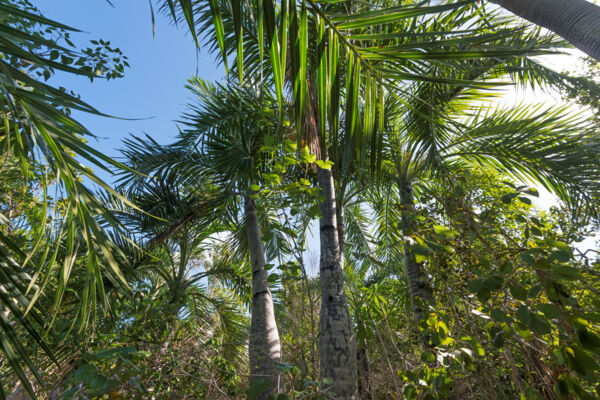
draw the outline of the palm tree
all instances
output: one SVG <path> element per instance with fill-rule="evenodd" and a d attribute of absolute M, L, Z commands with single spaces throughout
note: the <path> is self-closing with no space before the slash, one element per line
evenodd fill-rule
<path fill-rule="evenodd" d="M 518 179 L 529 179 L 543 186 L 577 209 L 584 206 L 593 213 L 600 187 L 596 178 L 600 173 L 600 163 L 592 154 L 600 143 L 593 125 L 584 119 L 570 114 L 567 107 L 544 109 L 540 106 L 522 105 L 507 109 L 485 107 L 473 102 L 488 99 L 494 94 L 474 89 L 459 88 L 433 83 L 421 83 L 414 86 L 415 95 L 413 104 L 396 122 L 396 136 L 389 145 L 395 167 L 391 172 L 397 186 L 399 202 L 401 206 L 402 236 L 415 238 L 416 232 L 416 214 L 414 187 L 416 183 L 431 176 L 443 179 L 444 175 L 454 169 L 479 164 Z M 405 267 L 413 310 L 417 322 L 427 315 L 424 310 L 434 295 L 424 270 L 424 261 L 418 262 L 413 246 L 405 244 Z M 507 69 L 499 62 L 480 72 L 489 77 Z M 436 67 L 437 75 L 451 72 Z M 461 66 L 456 66 L 452 71 L 459 71 Z"/>
<path fill-rule="evenodd" d="M 569 1 L 553 0 L 491 0 L 507 10 L 535 24 L 543 27 L 559 35 L 588 55 L 600 61 L 600 6 L 586 0 L 573 0 Z"/>
<path fill-rule="evenodd" d="M 134 343 L 138 350 L 149 350 L 156 354 L 153 367 L 156 373 L 151 374 L 149 384 L 159 396 L 166 396 L 174 385 L 185 385 L 185 380 L 174 376 L 165 366 L 186 371 L 191 360 L 183 356 L 167 361 L 187 331 L 197 350 L 216 340 L 222 346 L 220 355 L 237 367 L 243 369 L 247 361 L 247 348 L 243 345 L 248 339 L 248 319 L 244 310 L 250 301 L 250 273 L 247 261 L 234 252 L 231 246 L 215 238 L 214 234 L 230 228 L 214 217 L 214 213 L 224 213 L 227 205 L 213 185 L 197 179 L 191 186 L 178 175 L 147 170 L 151 175 L 124 175 L 120 192 L 127 201 L 107 194 L 101 197 L 117 219 L 127 227 L 127 237 L 113 232 L 113 241 L 120 251 L 116 251 L 118 264 L 134 293 L 118 302 L 114 310 L 117 328 L 110 320 L 103 321 L 98 328 L 99 333 L 106 329 L 116 336 L 115 341 Z M 154 141 L 133 137 L 126 141 L 125 164 L 149 169 L 164 148 Z M 62 371 L 59 382 L 76 379 L 74 368 Z M 146 157 L 145 164 L 140 164 L 140 154 Z M 105 287 L 112 292 L 111 282 L 105 282 Z M 146 335 L 152 335 L 154 342 L 145 340 Z M 53 392 L 60 392 L 60 383 Z M 86 337 L 77 338 L 85 343 Z M 199 363 L 196 368 L 203 369 Z"/>
<path fill-rule="evenodd" d="M 304 121 L 304 134 L 307 141 L 315 144 L 315 151 L 323 161 L 333 161 L 334 169 L 317 166 L 318 184 L 322 196 L 320 225 L 321 245 L 320 275 L 322 291 L 319 350 L 321 361 L 321 377 L 334 380 L 332 390 L 339 398 L 350 399 L 357 398 L 357 368 L 355 335 L 345 298 L 344 277 L 345 208 L 348 182 L 361 178 L 361 174 L 368 170 L 374 177 L 379 169 L 385 114 L 384 105 L 376 99 L 384 97 L 384 91 L 377 88 L 377 83 L 371 80 L 382 65 L 362 65 L 365 59 L 377 59 L 383 63 L 390 62 L 389 67 L 407 70 L 415 66 L 398 61 L 403 57 L 382 51 L 381 57 L 363 53 L 359 47 L 348 50 L 345 61 L 334 67 L 340 69 L 332 72 L 332 79 L 326 78 L 325 63 L 335 58 L 327 58 L 332 50 L 328 46 L 337 46 L 335 40 L 325 40 L 327 30 L 323 21 L 316 17 L 317 33 L 317 53 L 308 52 L 313 66 L 307 76 L 309 80 Z M 446 26 L 441 27 L 438 21 L 430 24 L 417 18 L 394 21 L 400 25 L 389 29 L 403 32 L 418 20 L 424 28 L 424 32 L 445 29 L 449 33 L 467 20 L 475 25 L 467 11 L 453 8 Z M 341 23 L 341 29 L 375 25 L 386 12 L 372 9 L 347 16 L 351 22 Z M 397 96 L 406 95 L 402 80 L 390 78 L 384 88 Z M 431 48 L 436 46 L 428 35 L 417 36 L 411 46 Z M 519 55 L 518 47 L 497 46 L 502 49 L 497 56 L 502 57 Z M 459 58 L 471 58 L 468 41 L 457 46 L 463 54 L 455 55 Z M 417 66 L 412 77 L 416 80 L 433 80 L 424 76 L 424 69 Z M 378 39 L 391 37 L 395 34 L 381 34 L 368 39 L 368 35 L 357 35 L 371 41 L 373 47 Z M 502 32 L 486 37 L 485 42 L 493 48 Z M 333 8 L 327 10 L 341 22 L 345 10 Z M 346 85 L 342 96 L 336 99 L 337 94 L 333 91 L 336 86 Z M 540 51 L 535 45 L 528 44 L 520 52 Z M 432 49 L 432 60 L 446 57 Z M 296 106 L 304 101 L 301 94 L 296 96 Z M 470 79 L 457 79 L 465 83 Z M 429 9 L 421 12 L 435 12 Z M 360 68 L 368 68 L 365 73 Z M 418 13 L 415 8 L 410 11 Z"/>
<path fill-rule="evenodd" d="M 188 149 L 196 147 L 202 155 L 202 164 L 218 185 L 226 190 L 231 190 L 243 197 L 244 223 L 252 273 L 251 325 L 250 332 L 249 355 L 251 385 L 265 379 L 270 384 L 258 398 L 263 399 L 282 388 L 281 375 L 277 365 L 281 360 L 281 347 L 266 266 L 265 254 L 256 203 L 258 185 L 262 181 L 261 173 L 264 163 L 264 153 L 260 150 L 265 140 L 265 136 L 277 134 L 277 125 L 271 123 L 271 109 L 275 107 L 274 101 L 266 91 L 257 92 L 253 87 L 209 85 L 199 79 L 195 79 L 190 82 L 190 88 L 201 100 L 186 116 L 187 129 L 183 132 L 181 145 Z"/>
<path fill-rule="evenodd" d="M 275 101 L 268 93 L 249 86 L 209 84 L 197 78 L 192 78 L 188 87 L 199 99 L 184 116 L 185 130 L 181 132 L 179 141 L 171 146 L 164 147 L 154 143 L 132 143 L 129 158 L 136 160 L 131 165 L 145 173 L 167 172 L 195 190 L 200 192 L 209 190 L 198 185 L 204 181 L 220 196 L 212 204 L 221 205 L 202 217 L 206 219 L 223 219 L 236 222 L 238 213 L 244 215 L 242 231 L 230 221 L 227 230 L 244 234 L 236 240 L 249 254 L 252 276 L 251 319 L 249 346 L 250 384 L 260 388 L 262 400 L 282 388 L 281 373 L 278 368 L 281 358 L 281 348 L 266 265 L 266 259 L 261 230 L 261 218 L 256 205 L 264 168 L 265 154 L 261 149 L 267 136 L 277 137 L 280 127 L 274 113 Z M 127 174 L 124 182 L 134 182 L 139 177 Z"/>

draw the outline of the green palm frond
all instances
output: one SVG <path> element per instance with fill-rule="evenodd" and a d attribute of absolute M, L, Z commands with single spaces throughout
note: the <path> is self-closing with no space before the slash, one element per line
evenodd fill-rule
<path fill-rule="evenodd" d="M 3 337 L 0 345 L 5 358 L 12 371 L 18 378 L 27 392 L 33 394 L 34 390 L 28 378 L 30 374 L 40 383 L 44 382 L 38 371 L 38 366 L 33 364 L 30 351 L 24 347 L 24 341 L 23 332 L 34 341 L 52 362 L 58 363 L 55 352 L 49 348 L 42 336 L 42 332 L 48 327 L 47 321 L 43 318 L 39 304 L 34 306 L 26 316 L 25 311 L 30 305 L 30 296 L 26 296 L 28 283 L 31 278 L 21 267 L 21 263 L 14 259 L 6 247 L 0 246 L 0 301 L 3 309 L 0 315 L 0 327 Z M 0 390 L 1 398 L 5 398 L 4 390 Z"/>
<path fill-rule="evenodd" d="M 191 294 L 187 306 L 189 318 L 193 318 L 203 324 L 205 336 L 200 333 L 200 339 L 218 338 L 221 348 L 221 355 L 235 364 L 238 370 L 242 370 L 247 362 L 247 349 L 245 345 L 248 341 L 249 331 L 249 321 L 247 316 L 243 311 L 243 306 L 229 293 L 218 286 L 212 289 L 212 293 L 207 297 L 208 287 L 196 286 L 195 290 L 191 290 Z"/>
<path fill-rule="evenodd" d="M 228 248 L 226 243 L 221 245 L 216 245 L 211 253 L 211 257 L 210 262 L 206 263 L 205 270 L 192 276 L 191 280 L 206 279 L 215 284 L 221 285 L 234 293 L 244 304 L 249 305 L 251 300 L 250 273 L 251 270 L 245 258 L 241 259 L 237 257 L 235 252 Z"/>
<path fill-rule="evenodd" d="M 388 2 L 354 3 L 351 8 L 339 3 L 287 0 L 283 2 L 242 2 L 238 0 L 206 1 L 166 0 L 161 2 L 163 8 L 177 21 L 186 23 L 193 32 L 210 32 L 208 39 L 214 53 L 220 52 L 224 62 L 230 54 L 237 53 L 238 69 L 243 66 L 247 71 L 239 76 L 259 76 L 274 87 L 279 106 L 283 105 L 285 81 L 290 89 L 295 109 L 297 128 L 304 136 L 308 119 L 303 117 L 306 112 L 319 114 L 321 147 L 329 145 L 335 154 L 338 143 L 346 142 L 360 150 L 353 155 L 362 165 L 365 148 L 372 147 L 372 166 L 377 167 L 381 129 L 375 119 L 383 120 L 383 107 L 376 99 L 386 92 L 406 93 L 406 82 L 423 81 L 469 86 L 485 87 L 487 83 L 477 79 L 460 76 L 453 78 L 429 74 L 431 66 L 444 66 L 461 61 L 468 65 L 469 60 L 519 59 L 529 55 L 550 53 L 562 45 L 553 37 L 548 43 L 511 41 L 515 34 L 520 37 L 525 28 L 474 1 L 421 2 L 416 4 L 393 6 Z M 344 102 L 345 134 L 343 141 L 338 140 L 341 106 Z M 325 157 L 328 153 L 324 147 L 321 152 Z"/>
<path fill-rule="evenodd" d="M 492 108 L 474 115 L 465 122 L 465 130 L 443 151 L 445 159 L 459 158 L 483 164 L 502 173 L 506 173 L 516 178 L 537 182 L 569 204 L 576 210 L 583 208 L 593 215 L 597 213 L 597 204 L 600 187 L 600 162 L 596 156 L 600 145 L 600 138 L 595 132 L 593 124 L 585 116 L 570 113 L 568 106 L 548 108 L 523 104 L 510 109 Z"/>
<path fill-rule="evenodd" d="M 371 264 L 377 265 L 373 260 L 383 265 L 394 265 L 396 260 L 403 258 L 402 244 L 403 240 L 402 236 L 398 228 L 401 220 L 398 191 L 395 185 L 386 185 L 385 190 L 374 189 L 367 192 L 366 199 L 370 205 L 374 216 L 373 221 L 374 243 L 376 246 L 376 252 L 370 256 L 372 257 Z"/>
<path fill-rule="evenodd" d="M 359 203 L 350 206 L 346 206 L 344 210 L 345 222 L 346 243 L 352 250 L 352 252 L 358 252 L 361 254 L 372 256 L 375 246 L 373 245 L 374 239 L 371 224 L 372 220 L 368 210 Z M 360 268 L 365 270 L 365 265 L 371 264 L 368 262 Z M 370 260 L 366 256 L 363 260 Z"/>
<path fill-rule="evenodd" d="M 64 199 L 67 213 L 60 224 L 64 233 L 54 236 L 45 223 L 40 225 L 38 237 L 48 239 L 30 244 L 38 252 L 50 255 L 39 260 L 28 257 L 22 259 L 14 258 L 15 245 L 3 235 L 0 241 L 2 247 L 1 262 L 14 269 L 19 262 L 38 263 L 33 270 L 38 271 L 26 280 L 23 271 L 13 270 L 16 275 L 21 274 L 22 283 L 4 287 L 8 296 L 3 296 L 2 303 L 11 309 L 9 314 L 25 325 L 32 336 L 34 326 L 39 330 L 47 327 L 32 320 L 35 307 L 33 300 L 42 298 L 41 289 L 46 276 L 56 270 L 61 270 L 63 276 L 53 301 L 55 313 L 67 285 L 78 248 L 85 247 L 89 254 L 85 263 L 88 276 L 78 310 L 81 329 L 90 323 L 89 313 L 95 306 L 98 298 L 105 303 L 102 274 L 123 288 L 126 284 L 113 255 L 109 237 L 99 224 L 96 216 L 101 215 L 118 231 L 119 225 L 90 188 L 89 183 L 109 192 L 117 194 L 80 161 L 86 162 L 107 171 L 109 166 L 120 168 L 125 167 L 88 144 L 84 141 L 95 136 L 71 116 L 71 111 L 81 111 L 97 115 L 105 115 L 69 91 L 52 86 L 46 81 L 57 71 L 91 79 L 120 77 L 128 64 L 120 50 L 103 41 L 93 42 L 94 48 L 79 50 L 70 42 L 70 35 L 78 30 L 44 17 L 27 1 L 1 1 L 0 6 L 0 102 L 2 125 L 0 129 L 0 152 L 18 158 L 24 177 L 28 176 L 34 162 L 43 163 L 57 178 L 57 186 Z M 11 324 L 2 323 L 2 330 L 7 339 L 2 348 L 26 390 L 34 397 L 31 387 L 19 366 L 20 362 L 31 365 L 27 354 L 17 342 L 18 337 L 11 333 Z M 19 299 L 17 308 L 11 299 Z M 22 253 L 30 253 L 30 249 L 23 249 Z"/>

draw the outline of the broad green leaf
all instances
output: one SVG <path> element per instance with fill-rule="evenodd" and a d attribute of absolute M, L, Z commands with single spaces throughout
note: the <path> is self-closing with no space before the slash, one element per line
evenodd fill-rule
<path fill-rule="evenodd" d="M 483 280 L 481 279 L 474 279 L 476 280 L 469 281 L 467 284 L 467 288 L 470 292 L 475 294 L 479 292 L 483 286 Z"/>
<path fill-rule="evenodd" d="M 591 351 L 597 352 L 600 348 L 600 335 L 597 333 L 586 327 L 580 327 L 576 329 L 577 340 L 578 339 L 584 349 Z"/>
<path fill-rule="evenodd" d="M 316 161 L 316 155 L 314 155 L 310 154 L 310 150 L 309 150 L 308 146 L 305 146 L 301 149 L 300 154 L 300 161 L 306 164 L 308 164 L 312 163 Z"/>
<path fill-rule="evenodd" d="M 532 203 L 531 199 L 528 198 L 523 196 L 518 196 L 518 200 L 523 203 L 529 205 L 533 204 Z"/>
<path fill-rule="evenodd" d="M 457 235 L 457 232 L 444 226 L 438 225 L 433 225 L 433 230 L 434 228 L 435 233 L 446 237 L 453 237 Z"/>
<path fill-rule="evenodd" d="M 331 169 L 332 165 L 333 167 L 333 162 L 329 160 L 316 160 L 316 163 L 319 168 L 324 169 Z"/>
<path fill-rule="evenodd" d="M 506 194 L 501 197 L 502 202 L 506 204 L 510 204 L 514 199 L 518 197 L 519 193 L 517 192 L 513 193 L 510 193 Z"/>
<path fill-rule="evenodd" d="M 554 319 L 559 318 L 560 314 L 558 310 L 554 305 L 547 303 L 542 303 L 535 307 L 539 310 L 548 318 L 550 319 Z"/>
<path fill-rule="evenodd" d="M 541 317 L 538 315 L 531 313 L 530 315 L 531 319 L 529 325 L 533 332 L 534 332 L 541 335 L 549 334 L 551 332 L 551 328 L 550 324 Z"/>
<path fill-rule="evenodd" d="M 531 321 L 531 314 L 527 306 L 523 305 L 521 305 L 518 309 L 516 313 L 516 316 L 518 320 L 522 323 L 528 327 Z"/>
<path fill-rule="evenodd" d="M 96 366 L 89 364 L 84 364 L 76 370 L 73 376 L 76 380 L 87 383 L 89 382 L 98 375 L 98 370 Z"/>

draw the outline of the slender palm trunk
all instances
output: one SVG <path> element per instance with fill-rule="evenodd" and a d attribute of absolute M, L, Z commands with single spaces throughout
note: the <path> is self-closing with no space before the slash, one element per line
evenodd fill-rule
<path fill-rule="evenodd" d="M 533 23 L 553 31 L 590 56 L 600 61 L 600 7 L 586 0 L 496 0 L 501 6 L 515 14 Z"/>
<path fill-rule="evenodd" d="M 359 394 L 362 399 L 367 399 L 372 397 L 369 392 L 370 384 L 370 372 L 369 361 L 367 351 L 367 341 L 362 337 L 360 344 L 356 344 L 357 364 L 358 390 Z M 336 202 L 337 224 L 338 229 L 337 229 L 340 251 L 343 257 L 345 257 L 345 210 L 342 199 L 340 197 L 336 197 L 337 203 Z"/>
<path fill-rule="evenodd" d="M 320 274 L 322 297 L 319 330 L 320 375 L 322 380 L 333 380 L 330 391 L 336 400 L 351 400 L 358 399 L 356 350 L 355 337 L 346 301 L 343 274 L 344 256 L 341 250 L 336 213 L 336 205 L 334 183 L 331 170 L 318 168 L 318 180 L 322 195 L 325 199 L 320 206 L 321 211 L 320 228 Z"/>
<path fill-rule="evenodd" d="M 357 364 L 358 390 L 360 396 L 363 400 L 372 398 L 370 391 L 370 384 L 371 380 L 370 375 L 370 367 L 367 349 L 367 342 L 364 337 L 356 344 Z M 338 237 L 341 254 L 345 257 L 345 209 L 343 204 L 343 200 L 338 197 L 337 200 L 337 210 Z M 358 324 L 363 324 L 359 320 Z"/>
<path fill-rule="evenodd" d="M 370 392 L 371 386 L 371 379 L 370 364 L 368 355 L 367 340 L 363 337 L 359 346 L 357 352 L 358 371 L 359 379 L 359 388 L 360 394 L 363 400 L 372 399 L 372 396 Z"/>
<path fill-rule="evenodd" d="M 249 347 L 250 381 L 251 383 L 261 380 L 268 380 L 271 384 L 269 389 L 262 393 L 257 399 L 262 400 L 274 393 L 278 393 L 281 386 L 281 375 L 277 365 L 281 360 L 281 346 L 275 318 L 272 296 L 269 288 L 264 251 L 256 208 L 254 201 L 246 196 L 245 203 L 246 228 L 252 271 L 252 288 L 251 323 Z"/>
<path fill-rule="evenodd" d="M 337 201 L 336 206 L 337 230 L 339 246 L 341 255 L 345 258 L 345 210 L 343 204 L 343 200 L 336 198 Z"/>
<path fill-rule="evenodd" d="M 432 289 L 428 284 L 426 275 L 421 264 L 417 262 L 415 257 L 410 250 L 410 244 L 405 244 L 405 266 L 412 307 L 417 323 L 425 316 L 425 306 L 433 297 Z M 403 236 L 409 237 L 415 232 L 415 220 L 416 212 L 413 189 L 411 181 L 399 181 L 400 199 L 402 208 L 401 215 Z"/>

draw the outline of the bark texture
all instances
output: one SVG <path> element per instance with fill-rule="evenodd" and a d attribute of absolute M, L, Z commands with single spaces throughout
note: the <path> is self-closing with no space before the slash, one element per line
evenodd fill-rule
<path fill-rule="evenodd" d="M 367 341 L 363 338 L 359 346 L 358 345 L 357 355 L 359 382 L 359 390 L 362 400 L 368 400 L 373 398 L 370 391 L 371 385 L 371 379 L 370 364 L 367 349 Z"/>
<path fill-rule="evenodd" d="M 345 210 L 343 204 L 343 200 L 337 198 L 336 209 L 337 227 L 338 241 L 340 250 L 342 257 L 345 257 L 345 240 L 346 236 L 345 231 Z"/>
<path fill-rule="evenodd" d="M 535 24 L 550 30 L 562 37 L 583 52 L 600 61 L 600 7 L 586 0 L 496 0 L 501 6 L 515 14 Z"/>
<path fill-rule="evenodd" d="M 321 203 L 320 238 L 320 274 L 322 297 L 319 330 L 320 375 L 322 380 L 331 379 L 333 383 L 329 391 L 336 400 L 343 400 L 358 399 L 357 370 L 357 358 L 355 336 L 346 302 L 343 273 L 344 257 L 341 249 L 338 235 L 334 183 L 331 170 L 318 168 L 318 178 L 321 194 L 326 199 Z"/>
<path fill-rule="evenodd" d="M 415 255 L 411 253 L 409 244 L 405 244 L 405 266 L 412 307 L 417 323 L 425 316 L 425 305 L 432 300 L 433 296 L 432 290 L 427 281 L 427 277 L 424 271 L 424 266 L 416 261 Z M 415 229 L 415 222 L 416 210 L 414 200 L 414 195 L 411 182 L 399 182 L 400 197 L 402 209 L 401 214 L 403 236 L 408 237 L 413 236 Z"/>
<path fill-rule="evenodd" d="M 264 400 L 271 394 L 279 392 L 281 385 L 281 374 L 277 366 L 281 359 L 281 346 L 275 317 L 272 297 L 268 282 L 268 275 L 265 269 L 265 259 L 259 223 L 255 203 L 251 198 L 245 197 L 245 213 L 248 244 L 252 269 L 252 290 L 251 323 L 249 349 L 250 383 L 267 379 L 271 384 L 269 389 L 261 394 L 257 399 Z"/>

